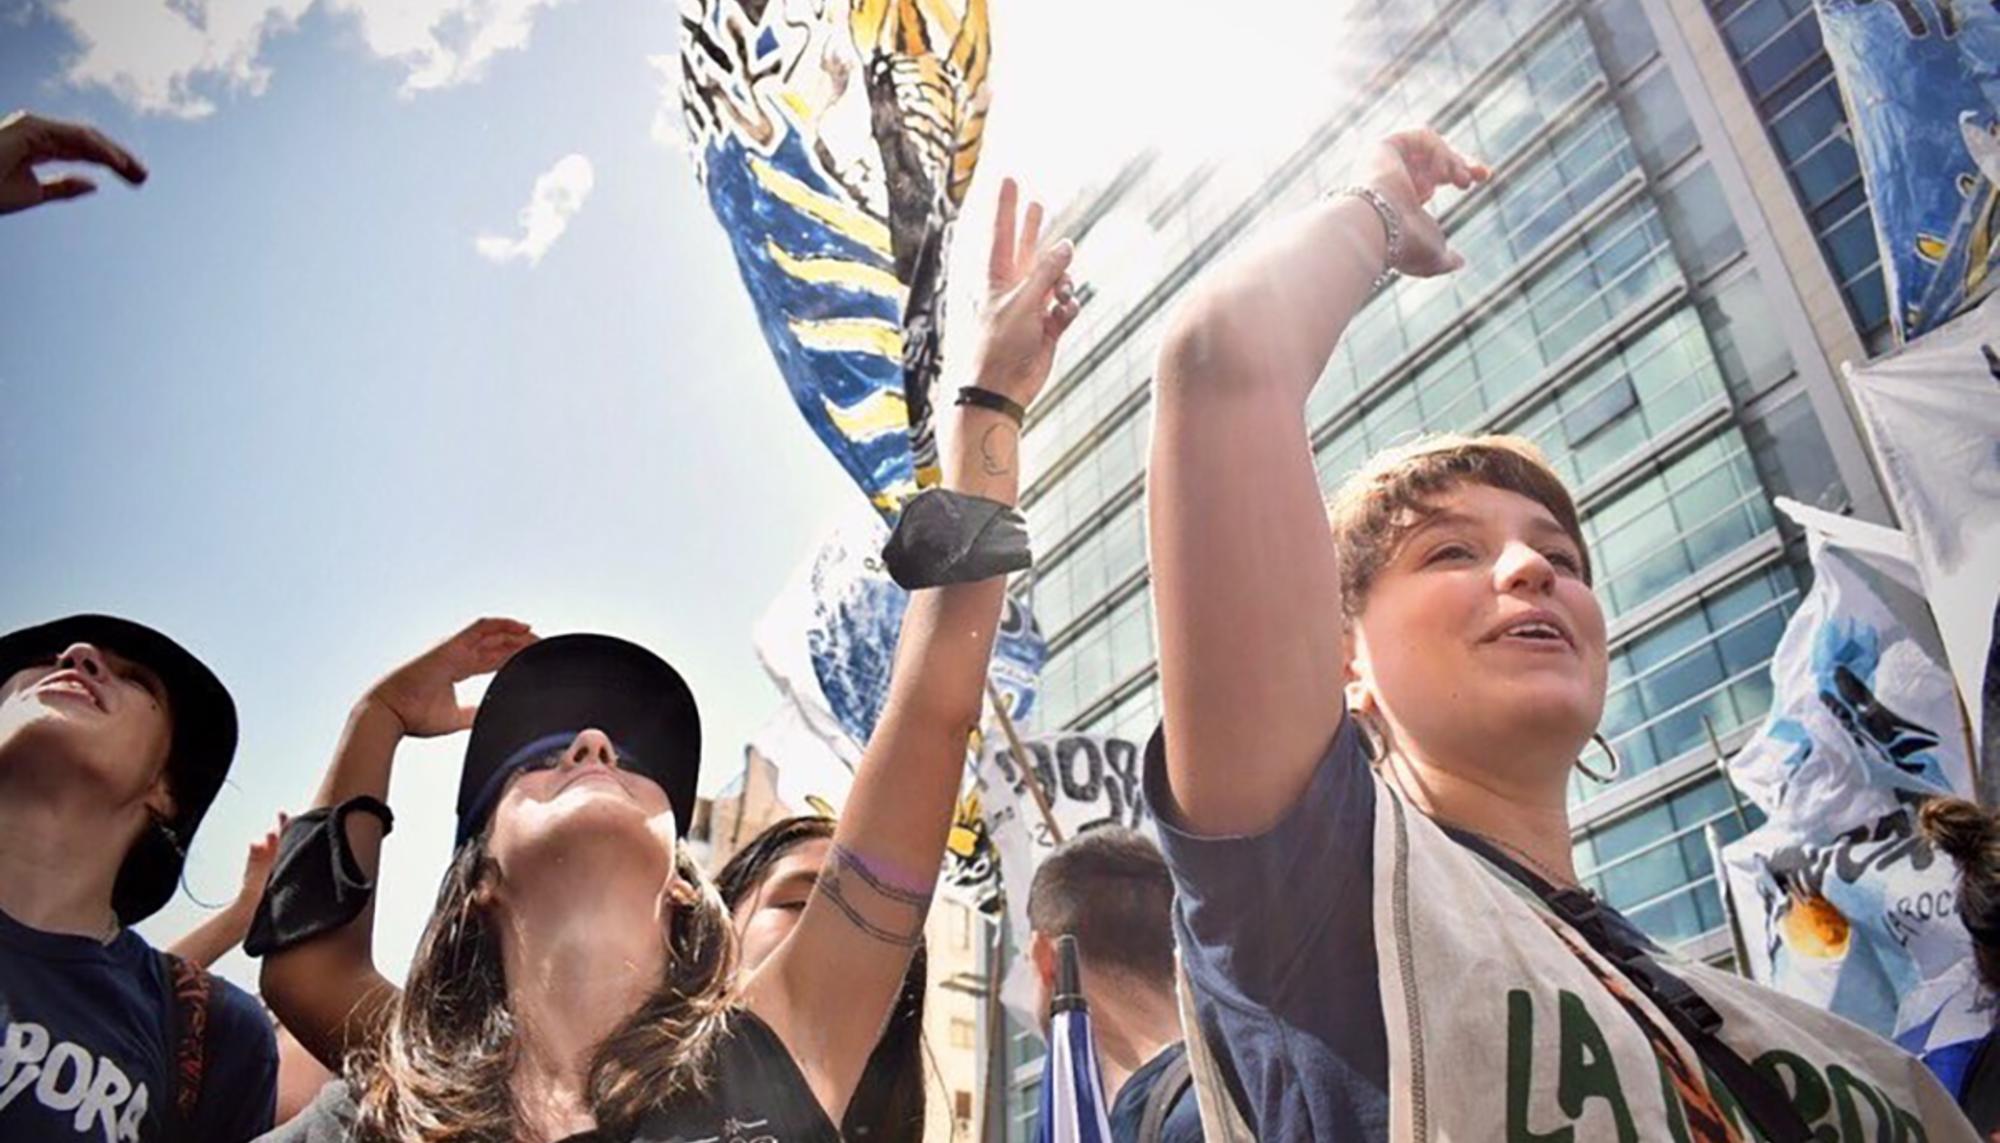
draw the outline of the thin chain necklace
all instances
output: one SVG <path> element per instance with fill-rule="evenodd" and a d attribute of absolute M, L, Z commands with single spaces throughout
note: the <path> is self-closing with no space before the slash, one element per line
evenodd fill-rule
<path fill-rule="evenodd" d="M 1493 835 L 1454 822 L 1450 823 L 1496 846 L 1528 865 L 1551 884 L 1560 889 L 1579 890 L 1595 897 L 1595 892 L 1584 888 L 1572 877 L 1563 876 L 1521 848 Z"/>
<path fill-rule="evenodd" d="M 1501 849 L 1511 856 L 1518 859 L 1534 870 L 1549 883 L 1560 889 L 1580 891 L 1595 899 L 1597 895 L 1595 891 L 1584 887 L 1573 877 L 1561 875 L 1521 848 L 1498 837 L 1432 811 L 1429 816 L 1441 823 L 1471 834 Z M 1401 783 L 1391 770 L 1391 779 L 1400 791 Z M 1404 798 L 1414 801 L 1404 792 Z"/>

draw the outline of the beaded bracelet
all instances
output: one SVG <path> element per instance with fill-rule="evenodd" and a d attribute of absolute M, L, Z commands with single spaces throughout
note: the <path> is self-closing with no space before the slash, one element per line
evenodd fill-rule
<path fill-rule="evenodd" d="M 1361 185 L 1348 185 L 1328 191 L 1324 198 L 1331 200 L 1350 195 L 1361 199 L 1373 208 L 1382 222 L 1386 236 L 1385 265 L 1370 284 L 1370 295 L 1382 290 L 1397 277 L 1394 267 L 1401 253 L 1403 230 L 1399 212 L 1385 197 L 1373 188 Z"/>

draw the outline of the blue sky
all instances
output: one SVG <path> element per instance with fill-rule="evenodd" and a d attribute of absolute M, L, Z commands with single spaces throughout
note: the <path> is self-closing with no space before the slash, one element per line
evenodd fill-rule
<path fill-rule="evenodd" d="M 0 0 L 0 106 L 95 122 L 150 164 L 151 181 L 0 220 L 0 537 L 0 631 L 86 608 L 127 614 L 159 625 L 204 655 L 235 691 L 244 731 L 233 774 L 195 844 L 187 880 L 194 896 L 218 903 L 235 891 L 244 847 L 284 809 L 307 805 L 351 703 L 379 673 L 480 614 L 515 615 L 545 632 L 609 630 L 654 647 L 683 669 L 703 705 L 706 790 L 738 771 L 743 743 L 779 702 L 751 650 L 750 626 L 854 490 L 790 406 L 724 242 L 672 132 L 679 112 L 662 98 L 679 42 L 672 0 Z M 1171 162 L 1296 139 L 1335 41 L 1322 0 L 1257 0 L 1257 9 L 1302 33 L 1245 53 L 1216 53 L 1207 22 L 1169 16 L 1135 23 L 1124 6 L 1012 0 L 994 8 L 994 112 L 954 261 L 948 361 L 964 357 L 997 175 L 1011 173 L 1056 205 L 1152 140 Z M 385 857 L 377 950 L 386 971 L 400 976 L 446 857 L 461 738 L 405 747 L 391 796 L 400 818 Z M 481 235 L 520 239 L 517 218 L 544 174 L 589 170 L 589 193 L 535 260 L 492 261 L 477 250 Z M 1079 277 L 1131 289 L 1155 272 L 1159 240 L 1138 216 L 1111 219 L 1078 254 Z M 168 939 L 206 915 L 186 894 L 143 929 Z M 237 954 L 221 970 L 248 984 L 255 967 Z"/>
<path fill-rule="evenodd" d="M 0 105 L 96 121 L 152 166 L 150 183 L 0 220 L 0 262 L 9 278 L 0 331 L 0 630 L 85 608 L 141 616 L 194 646 L 232 685 L 244 726 L 233 777 L 201 831 L 187 879 L 197 896 L 225 900 L 252 832 L 311 795 L 347 708 L 380 671 L 483 612 L 519 616 L 545 631 L 608 629 L 660 649 L 693 681 L 706 715 L 705 784 L 712 787 L 739 765 L 741 745 L 777 702 L 750 649 L 749 626 L 850 488 L 792 410 L 683 154 L 648 137 L 660 86 L 645 57 L 676 50 L 670 8 L 654 4 L 582 4 L 542 13 L 528 49 L 494 57 L 479 81 L 402 97 L 403 64 L 372 57 L 348 18 L 310 12 L 297 30 L 262 45 L 271 78 L 262 95 L 223 94 L 205 119 L 140 114 L 102 90 L 80 90 L 62 78 L 78 47 L 70 28 L 45 10 L 13 8 L 0 26 Z M 404 751 L 393 800 L 401 812 L 385 885 L 385 912 L 421 917 L 446 851 L 460 740 Z M 510 233 L 537 177 L 570 152 L 589 156 L 595 189 L 538 265 L 490 263 L 473 249 L 478 233 Z M 184 897 L 144 929 L 155 938 L 180 932 L 203 914 Z M 399 963 L 415 924 L 384 923 L 385 959 Z"/>

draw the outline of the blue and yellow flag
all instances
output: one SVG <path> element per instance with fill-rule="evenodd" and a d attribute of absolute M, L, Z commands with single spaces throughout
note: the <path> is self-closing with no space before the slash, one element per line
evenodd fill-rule
<path fill-rule="evenodd" d="M 813 430 L 886 518 L 937 475 L 930 411 L 939 365 L 945 246 L 978 159 L 987 97 L 988 27 L 984 0 L 684 0 L 681 96 L 697 171 L 727 235 L 768 343 L 795 402 Z"/>
<path fill-rule="evenodd" d="M 1907 342 L 1946 322 L 1990 289 L 2000 262 L 1999 222 L 2000 136 L 2000 14 L 1988 3 L 1851 0 L 1816 0 L 1826 42 L 1848 109 L 1871 205 L 1887 291 L 1887 306 L 1897 337 Z"/>

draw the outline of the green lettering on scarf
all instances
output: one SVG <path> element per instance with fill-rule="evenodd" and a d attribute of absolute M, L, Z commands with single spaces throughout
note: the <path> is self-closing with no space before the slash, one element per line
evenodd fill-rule
<path fill-rule="evenodd" d="M 1528 1124 L 1528 1105 L 1533 1089 L 1533 999 L 1526 990 L 1514 989 L 1508 992 L 1507 1073 L 1507 1138 L 1510 1143 L 1571 1143 L 1575 1133 L 1567 1126 L 1548 1133 L 1535 1132 Z"/>
<path fill-rule="evenodd" d="M 1831 1108 L 1830 1094 L 1817 1069 L 1802 1057 L 1782 1049 L 1772 1049 L 1760 1056 L 1753 1067 L 1787 1095 L 1802 1120 L 1808 1124 L 1816 1123 L 1828 1115 Z M 1844 1136 L 1836 1135 L 1830 1127 L 1821 1127 L 1814 1131 L 1815 1143 L 1835 1143 Z"/>
<path fill-rule="evenodd" d="M 1894 1143 L 1895 1123 L 1883 1097 L 1868 1084 L 1840 1065 L 1830 1065 L 1827 1069 L 1827 1076 L 1838 1111 L 1842 1143 L 1863 1143 L 1866 1138 L 1854 1098 L 1856 1094 L 1866 1100 L 1871 1107 L 1875 1128 L 1874 1143 Z"/>
<path fill-rule="evenodd" d="M 1603 1034 L 1580 997 L 1565 990 L 1559 992 L 1560 1036 L 1559 1101 L 1565 1113 L 1573 1120 L 1581 1119 L 1584 1105 L 1591 1099 L 1601 1098 L 1607 1102 L 1616 1125 L 1618 1143 L 1636 1143 L 1637 1136 L 1630 1111 L 1622 1092 L 1615 1062 Z"/>

